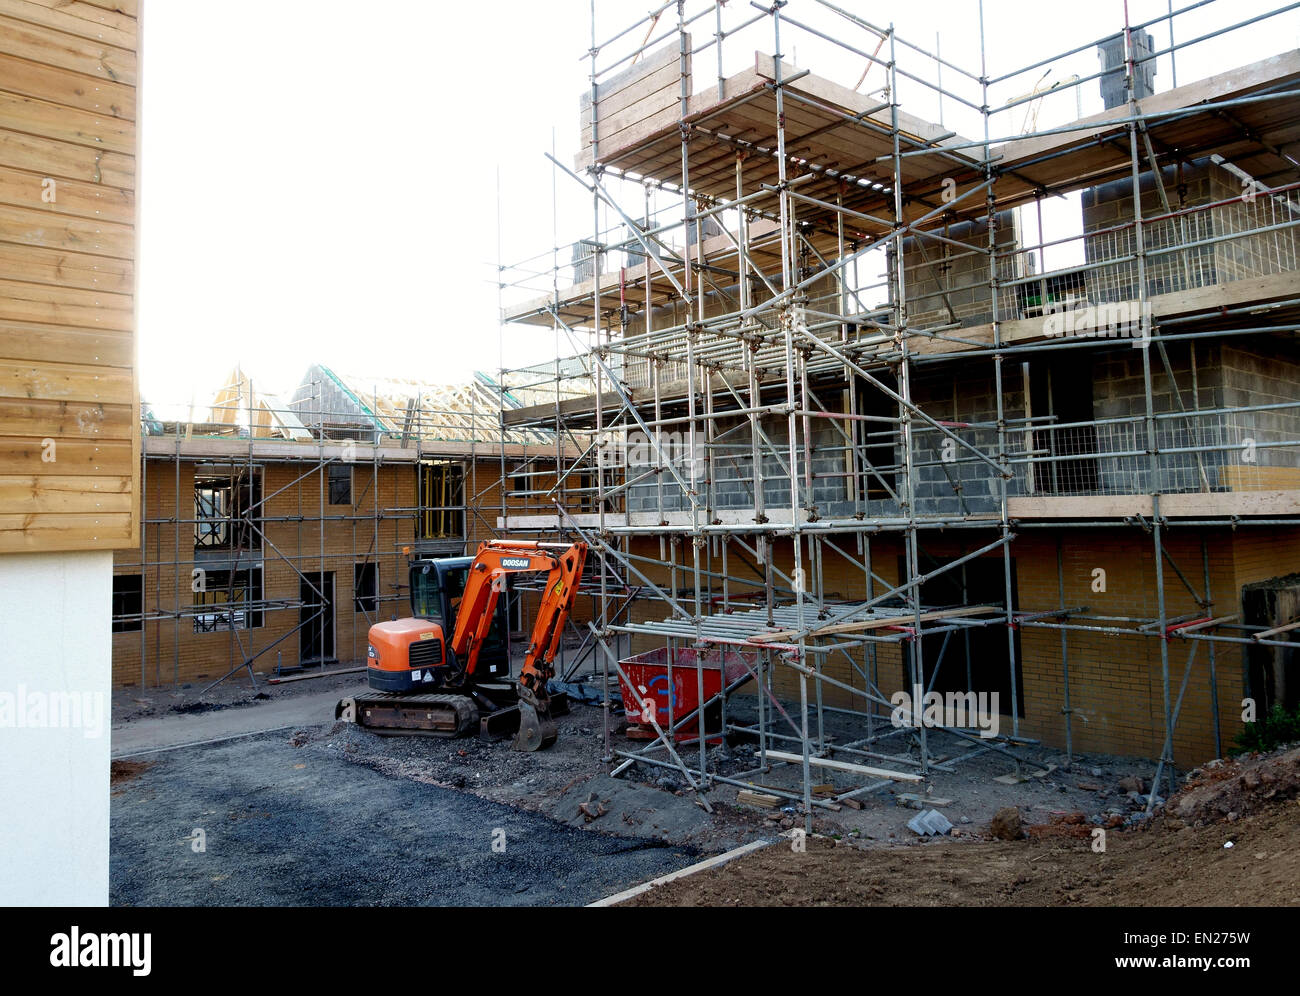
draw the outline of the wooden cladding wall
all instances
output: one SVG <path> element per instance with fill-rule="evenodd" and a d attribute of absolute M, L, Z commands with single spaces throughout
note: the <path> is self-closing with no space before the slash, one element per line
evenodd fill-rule
<path fill-rule="evenodd" d="M 138 8 L 136 0 L 0 0 L 0 553 L 112 549 L 138 545 L 139 432 L 134 333 L 135 311 Z"/>

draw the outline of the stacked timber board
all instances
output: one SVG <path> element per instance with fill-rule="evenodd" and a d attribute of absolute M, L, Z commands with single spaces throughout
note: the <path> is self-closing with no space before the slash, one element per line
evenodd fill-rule
<path fill-rule="evenodd" d="M 0 0 L 0 553 L 116 549 L 138 543 L 138 392 L 135 370 L 135 311 L 138 0 Z"/>

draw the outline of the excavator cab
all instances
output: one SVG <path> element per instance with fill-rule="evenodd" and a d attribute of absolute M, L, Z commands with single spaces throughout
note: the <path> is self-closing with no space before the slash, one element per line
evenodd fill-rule
<path fill-rule="evenodd" d="M 371 626 L 367 665 L 368 685 L 375 690 L 390 692 L 431 691 L 463 684 L 464 666 L 448 645 L 474 557 L 435 559 L 423 558 L 411 561 L 409 572 L 411 618 L 381 623 Z M 483 681 L 509 676 L 508 599 L 500 598 L 497 603 L 490 628 L 480 648 L 476 673 Z"/>

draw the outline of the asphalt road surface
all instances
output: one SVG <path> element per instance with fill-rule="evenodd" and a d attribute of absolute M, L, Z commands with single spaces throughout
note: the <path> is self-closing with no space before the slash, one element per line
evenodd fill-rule
<path fill-rule="evenodd" d="M 384 775 L 348 761 L 298 750 L 279 732 L 140 757 L 149 766 L 114 781 L 112 801 L 110 902 L 116 905 L 575 905 L 589 902 L 692 863 L 697 857 L 686 849 L 566 827 L 548 819 L 453 790 Z"/>

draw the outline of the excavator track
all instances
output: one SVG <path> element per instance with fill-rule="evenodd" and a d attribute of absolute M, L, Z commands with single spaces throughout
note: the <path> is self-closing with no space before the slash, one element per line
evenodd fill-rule
<path fill-rule="evenodd" d="M 464 695 L 436 693 L 414 695 L 386 692 L 371 692 L 341 700 L 336 707 L 336 719 L 344 719 L 380 735 L 418 735 L 453 738 L 479 732 L 480 716 L 478 706 L 472 698 Z"/>

